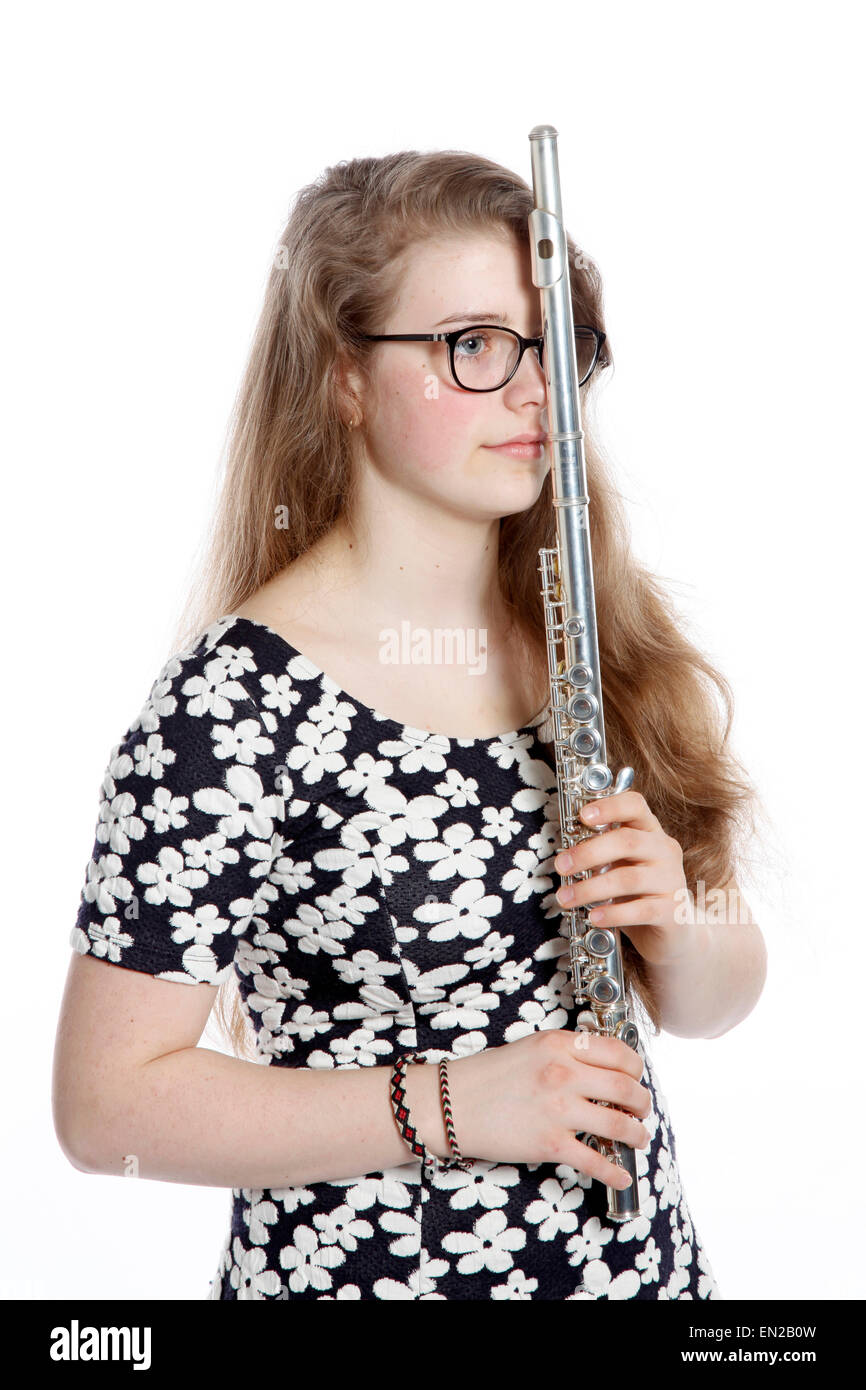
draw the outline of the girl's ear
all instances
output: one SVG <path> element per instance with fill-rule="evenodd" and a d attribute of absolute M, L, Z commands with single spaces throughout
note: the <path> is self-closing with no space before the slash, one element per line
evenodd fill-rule
<path fill-rule="evenodd" d="M 343 354 L 339 354 L 332 368 L 332 375 L 338 395 L 340 414 L 345 425 L 359 424 L 363 418 L 362 380 L 357 369 Z"/>

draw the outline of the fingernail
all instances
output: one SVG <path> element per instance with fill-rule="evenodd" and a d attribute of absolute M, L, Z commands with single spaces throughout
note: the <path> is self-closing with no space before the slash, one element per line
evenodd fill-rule
<path fill-rule="evenodd" d="M 582 809 L 581 814 L 585 820 L 590 820 L 596 819 L 599 813 L 597 808 L 593 806 L 587 806 Z"/>

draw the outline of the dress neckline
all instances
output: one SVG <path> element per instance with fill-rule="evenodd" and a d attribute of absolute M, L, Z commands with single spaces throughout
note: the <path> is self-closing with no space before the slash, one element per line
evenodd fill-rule
<path fill-rule="evenodd" d="M 223 634 L 239 624 L 260 630 L 292 655 L 304 663 L 310 675 L 321 677 L 326 683 L 330 693 L 365 711 L 378 723 L 406 733 L 426 742 L 436 740 L 468 746 L 480 746 L 512 742 L 524 735 L 532 732 L 543 722 L 549 706 L 549 699 L 538 713 L 524 727 L 489 736 L 463 738 L 455 735 L 429 731 L 392 718 L 370 706 L 344 689 L 338 682 L 273 628 L 263 622 L 237 614 L 228 614 L 218 621 L 226 626 Z"/>

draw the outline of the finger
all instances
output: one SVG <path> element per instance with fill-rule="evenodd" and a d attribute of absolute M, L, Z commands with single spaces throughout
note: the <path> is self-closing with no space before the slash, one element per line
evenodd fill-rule
<path fill-rule="evenodd" d="M 591 801 L 581 809 L 581 819 L 592 826 L 616 822 L 644 830 L 654 830 L 660 828 L 660 824 L 648 806 L 642 794 L 632 789 L 620 793 Z M 590 815 L 593 810 L 596 814 Z"/>
<path fill-rule="evenodd" d="M 594 1112 L 623 1114 L 636 1123 L 646 1120 L 652 1111 L 652 1101 L 647 1089 L 631 1079 L 621 1075 L 622 1085 L 618 1088 L 624 1098 L 627 1094 L 632 1100 L 623 1099 L 609 1100 L 604 1096 L 595 1097 L 594 1092 L 597 1088 L 590 1082 L 581 1086 L 578 1099 L 582 1102 L 594 1106 Z M 625 1130 L 618 1132 L 595 1128 L 596 1118 L 587 1118 L 583 1126 L 587 1131 L 611 1138 L 622 1138 L 633 1147 L 633 1141 Z"/>
<path fill-rule="evenodd" d="M 603 829 L 597 834 L 590 835 L 578 845 L 562 851 L 555 858 L 554 863 L 557 870 L 564 874 L 579 872 L 602 865 L 619 861 L 640 862 L 651 862 L 647 857 L 653 850 L 654 840 L 653 834 L 631 827 L 614 829 Z"/>
<path fill-rule="evenodd" d="M 626 866 L 613 867 L 603 874 L 564 885 L 557 890 L 556 899 L 564 907 L 584 906 L 601 903 L 610 898 L 617 898 L 631 895 L 643 898 L 654 895 L 661 886 L 652 874 L 650 865 Z"/>
<path fill-rule="evenodd" d="M 609 1071 L 613 1077 L 617 1073 L 626 1073 L 639 1083 L 643 1074 L 644 1064 L 641 1055 L 620 1039 L 581 1029 L 575 1034 L 574 1045 L 577 1060 L 580 1064 Z M 639 1084 L 637 1090 L 628 1090 L 615 1081 L 609 1084 L 606 1091 L 598 1091 L 598 1077 L 591 1075 L 582 1077 L 581 1084 L 588 1094 L 612 1101 L 617 1104 L 630 1103 L 630 1108 L 648 1106 L 650 1102 L 648 1090 Z"/>
<path fill-rule="evenodd" d="M 579 1140 L 575 1139 L 573 1152 L 567 1151 L 557 1158 L 557 1162 L 564 1161 L 594 1180 L 619 1190 L 624 1190 L 631 1187 L 629 1178 L 622 1168 L 605 1158 L 594 1149 Z"/>
<path fill-rule="evenodd" d="M 577 1109 L 577 1131 L 592 1134 L 598 1137 L 617 1141 L 635 1149 L 647 1147 L 650 1141 L 649 1132 L 641 1120 L 627 1111 L 611 1106 L 596 1104 L 591 1101 L 581 1099 Z"/>
<path fill-rule="evenodd" d="M 595 925 L 602 925 L 609 929 L 633 926 L 661 926 L 666 900 L 662 895 L 647 895 L 609 903 L 599 907 L 593 907 L 589 913 L 590 921 Z"/>

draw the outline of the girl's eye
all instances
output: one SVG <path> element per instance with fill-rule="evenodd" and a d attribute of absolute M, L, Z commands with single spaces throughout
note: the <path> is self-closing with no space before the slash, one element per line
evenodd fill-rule
<path fill-rule="evenodd" d="M 478 333 L 473 333 L 458 340 L 457 349 L 462 350 L 468 345 L 476 343 L 486 342 L 486 338 L 484 334 Z M 471 357 L 479 355 L 479 351 L 469 351 L 465 354 Z"/>

